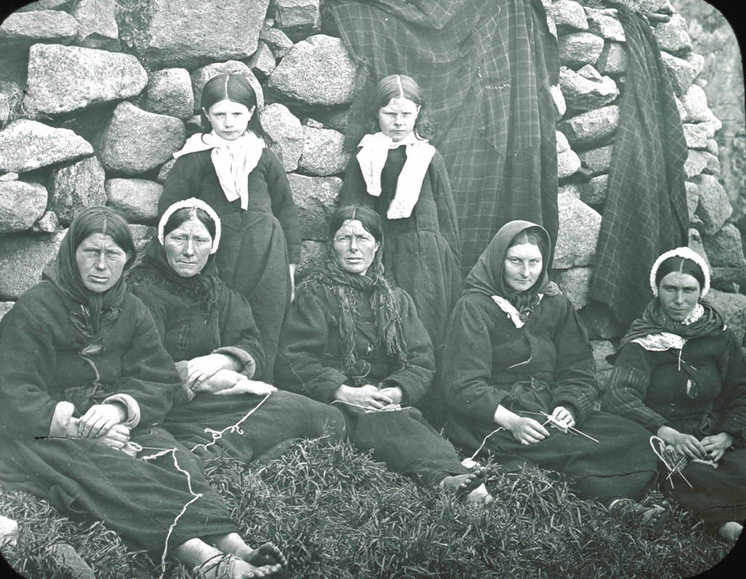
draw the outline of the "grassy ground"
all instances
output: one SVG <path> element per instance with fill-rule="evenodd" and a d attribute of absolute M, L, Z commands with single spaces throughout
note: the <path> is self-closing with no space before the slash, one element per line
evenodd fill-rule
<path fill-rule="evenodd" d="M 209 479 L 228 500 L 235 518 L 252 544 L 271 539 L 284 549 L 290 560 L 286 577 L 658 577 L 691 576 L 710 568 L 728 554 L 729 546 L 702 531 L 702 526 L 675 505 L 668 505 L 658 493 L 647 499 L 667 506 L 674 516 L 661 537 L 653 537 L 640 528 L 610 518 L 597 503 L 579 500 L 556 475 L 531 467 L 509 474 L 492 465 L 488 486 L 497 500 L 486 512 L 476 512 L 433 491 L 420 489 L 407 479 L 390 472 L 345 443 L 330 447 L 313 440 L 294 443 L 281 457 L 252 464 L 250 470 L 231 460 L 219 459 L 207 464 Z M 69 542 L 94 569 L 97 577 L 158 577 L 161 568 L 142 553 L 128 552 L 117 535 L 101 524 L 76 524 L 60 516 L 44 502 L 23 493 L 0 491 L 0 513 L 18 520 L 20 531 L 17 548 L 4 548 L 3 554 L 13 567 L 28 578 L 51 578 L 65 576 L 46 552 L 48 544 Z M 184 567 L 171 564 L 166 577 L 189 577 Z"/>

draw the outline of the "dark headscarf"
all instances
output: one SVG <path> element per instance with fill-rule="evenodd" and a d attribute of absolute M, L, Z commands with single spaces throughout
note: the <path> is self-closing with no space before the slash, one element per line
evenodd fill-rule
<path fill-rule="evenodd" d="M 133 264 L 136 254 L 133 240 L 127 222 L 117 213 L 107 207 L 92 207 L 85 210 L 74 219 L 61 243 L 56 259 L 45 268 L 42 278 L 51 281 L 65 297 L 77 306 L 72 309 L 71 318 L 73 324 L 80 332 L 87 345 L 99 344 L 102 320 L 115 320 L 119 315 L 121 304 L 127 291 L 123 273 Z M 96 233 L 108 234 L 128 256 L 122 275 L 109 290 L 99 293 L 90 291 L 85 287 L 78 268 L 75 254 L 78 247 L 86 238 Z"/>
<path fill-rule="evenodd" d="M 483 252 L 467 276 L 465 293 L 480 293 L 490 297 L 496 295 L 508 300 L 519 312 L 522 318 L 529 315 L 540 301 L 539 294 L 554 295 L 560 293 L 559 287 L 548 279 L 549 255 L 551 240 L 547 231 L 539 225 L 528 221 L 515 220 L 507 223 L 500 228 Z M 533 286 L 527 290 L 519 292 L 511 288 L 505 280 L 505 269 L 504 265 L 507 252 L 515 238 L 521 233 L 529 230 L 538 233 L 542 240 L 539 248 L 542 256 L 542 272 Z"/>

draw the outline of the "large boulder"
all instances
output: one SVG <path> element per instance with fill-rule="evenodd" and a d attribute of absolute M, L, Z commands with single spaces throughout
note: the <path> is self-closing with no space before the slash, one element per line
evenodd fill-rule
<path fill-rule="evenodd" d="M 583 166 L 594 176 L 603 173 L 608 173 L 611 163 L 611 158 L 613 150 L 613 145 L 607 145 L 601 147 L 582 152 L 579 156 Z"/>
<path fill-rule="evenodd" d="M 248 58 L 256 51 L 259 36 L 269 4 L 269 0 L 188 0 L 159 0 L 150 4 L 154 10 L 145 33 L 148 40 L 143 56 L 152 66 L 160 68 L 178 66 L 190 69 L 209 62 Z"/>
<path fill-rule="evenodd" d="M 708 100 L 703 88 L 696 84 L 692 84 L 682 98 L 682 102 L 685 108 L 686 114 L 685 121 L 690 122 L 698 122 L 710 120 L 714 116 L 708 105 Z"/>
<path fill-rule="evenodd" d="M 603 49 L 604 45 L 604 39 L 597 35 L 587 32 L 578 32 L 569 34 L 560 37 L 558 46 L 560 62 L 564 65 L 574 68 L 578 68 L 588 64 L 595 64 Z"/>
<path fill-rule="evenodd" d="M 16 180 L 0 182 L 0 233 L 28 230 L 44 213 L 47 205 L 48 194 L 44 185 Z"/>
<path fill-rule="evenodd" d="M 661 50 L 674 54 L 685 54 L 692 49 L 692 42 L 687 29 L 687 24 L 684 18 L 680 14 L 675 14 L 666 22 L 662 22 L 653 28 L 653 33 Z"/>
<path fill-rule="evenodd" d="M 30 46 L 39 42 L 70 43 L 77 37 L 79 30 L 79 22 L 67 12 L 55 10 L 36 10 L 38 11 L 18 12 L 11 13 L 0 24 L 0 46 Z"/>
<path fill-rule="evenodd" d="M 23 98 L 23 92 L 21 86 L 14 82 L 4 81 L 0 80 L 0 127 L 4 126 L 12 117 Z"/>
<path fill-rule="evenodd" d="M 295 171 L 298 167 L 300 158 L 303 152 L 304 142 L 302 127 L 300 121 L 285 105 L 278 103 L 272 103 L 260 111 L 260 125 L 270 141 L 270 148 L 280 159 L 286 172 Z"/>
<path fill-rule="evenodd" d="M 744 257 L 742 240 L 740 231 L 733 223 L 727 223 L 715 234 L 711 236 L 704 236 L 703 240 L 705 249 L 710 262 L 713 267 L 741 267 L 746 266 L 746 260 Z"/>
<path fill-rule="evenodd" d="M 571 0 L 559 0 L 552 3 L 548 9 L 549 13 L 553 18 L 558 29 L 563 30 L 576 30 L 583 31 L 588 30 L 588 23 L 585 11 L 582 5 L 575 1 Z"/>
<path fill-rule="evenodd" d="M 686 160 L 684 164 L 684 172 L 687 179 L 692 179 L 702 173 L 707 166 L 708 162 L 707 152 L 693 149 L 689 149 Z"/>
<path fill-rule="evenodd" d="M 336 177 L 312 177 L 291 173 L 288 177 L 294 200 L 298 208 L 302 237 L 306 240 L 324 241 L 328 239 L 328 219 L 335 209 L 335 202 L 343 181 Z"/>
<path fill-rule="evenodd" d="M 687 147 L 691 149 L 706 149 L 709 136 L 708 135 L 709 130 L 708 127 L 705 123 L 683 123 L 683 131 Z"/>
<path fill-rule="evenodd" d="M 260 39 L 268 45 L 276 59 L 282 59 L 293 46 L 293 41 L 280 29 L 269 26 L 265 24 L 260 33 Z"/>
<path fill-rule="evenodd" d="M 147 73 L 134 55 L 88 48 L 50 44 L 34 44 L 29 51 L 28 78 L 24 106 L 29 115 L 44 114 L 52 115 L 80 110 L 94 104 L 128 98 L 139 94 L 147 84 Z"/>
<path fill-rule="evenodd" d="M 577 266 L 587 266 L 593 262 L 601 224 L 601 216 L 595 211 L 580 200 L 571 195 L 565 193 L 558 195 L 559 228 L 552 266 L 555 269 L 567 269 Z"/>
<path fill-rule="evenodd" d="M 558 179 L 564 179 L 576 173 L 581 167 L 581 162 L 577 154 L 571 149 L 569 148 L 565 150 L 557 153 L 557 167 Z"/>
<path fill-rule="evenodd" d="M 108 205 L 117 211 L 130 222 L 145 224 L 153 224 L 157 218 L 157 204 L 164 187 L 159 183 L 143 179 L 133 178 L 113 178 L 106 181 L 105 187 Z"/>
<path fill-rule="evenodd" d="M 561 66 L 559 76 L 559 81 L 568 109 L 573 112 L 581 112 L 599 108 L 611 103 L 619 96 L 619 91 L 614 80 L 607 76 L 603 76 L 591 65 L 586 65 L 576 72 L 570 68 Z"/>
<path fill-rule="evenodd" d="M 594 33 L 608 40 L 619 42 L 626 42 L 624 30 L 620 21 L 606 11 L 587 7 L 586 11 L 590 32 Z"/>
<path fill-rule="evenodd" d="M 728 293 L 712 288 L 705 300 L 714 306 L 724 317 L 729 329 L 734 333 L 739 344 L 743 343 L 746 332 L 746 296 L 736 293 Z"/>
<path fill-rule="evenodd" d="M 77 0 L 70 12 L 80 24 L 79 36 L 77 44 L 85 47 L 118 50 L 120 46 L 118 25 L 116 20 L 117 12 L 117 0 Z"/>
<path fill-rule="evenodd" d="M 563 293 L 569 300 L 577 311 L 588 304 L 588 297 L 593 270 L 591 267 L 571 267 L 573 268 L 558 270 L 553 270 L 551 277 L 560 287 Z"/>
<path fill-rule="evenodd" d="M 260 41 L 257 50 L 248 62 L 248 65 L 252 71 L 260 74 L 262 78 L 268 77 L 272 72 L 276 66 L 276 60 L 269 46 L 264 42 Z"/>
<path fill-rule="evenodd" d="M 0 132 L 0 171 L 21 173 L 55 164 L 74 160 L 93 154 L 93 146 L 70 129 L 55 128 L 33 120 L 20 119 L 13 122 Z"/>
<path fill-rule="evenodd" d="M 0 299 L 9 300 L 15 300 L 41 280 L 41 273 L 47 263 L 55 257 L 66 230 L 62 230 L 53 234 L 39 234 L 23 233 L 6 236 L 0 243 Z"/>
<path fill-rule="evenodd" d="M 339 38 L 320 34 L 309 37 L 293 46 L 269 77 L 269 86 L 283 95 L 310 104 L 331 106 L 349 103 L 353 97 L 357 69 Z"/>
<path fill-rule="evenodd" d="M 102 145 L 100 153 L 102 162 L 107 169 L 129 175 L 143 173 L 160 166 L 171 158 L 173 152 L 181 148 L 185 141 L 185 127 L 181 120 L 174 117 L 144 111 L 126 100 L 117 106 L 101 138 Z"/>
<path fill-rule="evenodd" d="M 623 44 L 616 42 L 606 42 L 602 51 L 596 62 L 595 66 L 600 73 L 615 76 L 617 76 L 625 73 L 627 64 L 627 58 L 626 49 Z"/>
<path fill-rule="evenodd" d="M 150 74 L 149 80 L 145 94 L 144 108 L 151 112 L 163 114 L 182 119 L 190 118 L 194 112 L 194 97 L 190 75 L 186 69 L 180 68 L 171 68 L 155 71 Z"/>
<path fill-rule="evenodd" d="M 236 74 L 244 77 L 249 84 L 255 91 L 260 109 L 263 104 L 263 96 L 261 92 L 261 85 L 249 66 L 242 62 L 234 60 L 227 60 L 229 61 L 212 63 L 194 70 L 191 74 L 191 79 L 194 96 L 194 111 L 199 113 L 201 106 L 201 95 L 204 85 L 212 78 L 221 74 Z"/>
<path fill-rule="evenodd" d="M 334 175 L 343 172 L 351 155 L 343 150 L 344 140 L 344 135 L 336 130 L 309 126 L 305 125 L 303 129 L 303 149 L 299 164 L 299 170 L 308 174 L 320 176 Z"/>
<path fill-rule="evenodd" d="M 615 132 L 619 123 L 619 107 L 615 105 L 607 105 L 572 117 L 560 123 L 560 128 L 565 134 L 573 147 L 588 148 L 598 144 L 604 144 Z"/>
<path fill-rule="evenodd" d="M 662 50 L 660 54 L 663 63 L 671 80 L 675 92 L 677 96 L 681 97 L 687 93 L 696 75 L 696 71 L 689 61 L 672 55 Z"/>
<path fill-rule="evenodd" d="M 278 27 L 283 29 L 294 28 L 318 28 L 320 21 L 320 0 L 273 0 L 275 22 Z"/>
<path fill-rule="evenodd" d="M 602 173 L 591 178 L 588 182 L 581 185 L 581 194 L 580 199 L 593 208 L 600 211 L 605 204 L 608 191 L 608 174 Z"/>
<path fill-rule="evenodd" d="M 78 214 L 87 207 L 106 204 L 106 195 L 104 186 L 105 180 L 105 170 L 96 156 L 91 156 L 79 161 L 54 169 L 51 174 L 49 183 L 50 201 L 50 207 L 56 214 L 60 222 L 65 225 L 69 225 Z"/>

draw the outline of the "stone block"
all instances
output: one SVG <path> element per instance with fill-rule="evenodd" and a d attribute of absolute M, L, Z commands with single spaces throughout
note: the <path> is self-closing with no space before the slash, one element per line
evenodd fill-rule
<path fill-rule="evenodd" d="M 686 121 L 687 113 L 686 108 L 681 100 L 674 95 L 674 99 L 678 114 L 682 122 Z"/>
<path fill-rule="evenodd" d="M 719 155 L 719 146 L 718 141 L 712 138 L 709 138 L 707 142 L 707 146 L 706 148 L 707 152 L 711 153 L 712 155 L 717 156 Z"/>
<path fill-rule="evenodd" d="M 59 221 L 55 211 L 47 211 L 32 225 L 31 231 L 46 233 L 54 233 L 59 227 Z"/>
<path fill-rule="evenodd" d="M 616 131 L 619 121 L 619 108 L 615 105 L 609 105 L 580 114 L 561 122 L 559 128 L 564 132 L 573 148 L 588 148 L 598 144 L 604 144 Z"/>
<path fill-rule="evenodd" d="M 16 112 L 19 105 L 23 99 L 23 92 L 21 86 L 14 82 L 0 81 L 0 127 L 4 126 L 11 120 Z"/>
<path fill-rule="evenodd" d="M 573 150 L 568 148 L 567 150 L 557 154 L 557 163 L 558 179 L 564 179 L 576 173 L 581 168 L 581 162 L 577 154 Z"/>
<path fill-rule="evenodd" d="M 576 32 L 560 37 L 558 42 L 559 54 L 561 64 L 574 68 L 578 68 L 588 64 L 595 64 L 599 57 L 604 47 L 604 40 L 600 36 L 587 32 Z"/>
<path fill-rule="evenodd" d="M 583 167 L 587 169 L 593 176 L 603 173 L 608 173 L 610 166 L 613 149 L 613 145 L 608 145 L 585 151 L 579 154 L 580 159 Z"/>
<path fill-rule="evenodd" d="M 694 180 L 699 191 L 698 202 L 696 213 L 703 223 L 703 232 L 707 235 L 714 235 L 720 230 L 734 212 L 725 189 L 713 175 L 701 174 Z"/>
<path fill-rule="evenodd" d="M 69 225 L 76 216 L 87 207 L 106 204 L 106 195 L 104 186 L 105 180 L 105 170 L 96 156 L 91 156 L 79 161 L 56 168 L 51 172 L 49 184 L 50 202 L 49 206 L 56 214 L 60 222 L 65 225 Z"/>
<path fill-rule="evenodd" d="M 265 24 L 260 33 L 260 39 L 266 43 L 272 51 L 276 60 L 282 59 L 293 46 L 293 41 L 281 30 Z"/>
<path fill-rule="evenodd" d="M 591 178 L 588 182 L 581 185 L 581 195 L 580 200 L 595 209 L 600 210 L 605 204 L 608 188 L 608 174 L 600 174 Z"/>
<path fill-rule="evenodd" d="M 746 296 L 736 293 L 727 293 L 716 289 L 712 289 L 705 299 L 717 309 L 723 316 L 730 331 L 734 333 L 739 344 L 743 343 L 744 337 L 746 333 Z"/>
<path fill-rule="evenodd" d="M 256 52 L 252 56 L 248 63 L 249 67 L 264 78 L 268 77 L 272 72 L 276 66 L 276 60 L 271 50 L 265 42 L 260 41 Z"/>
<path fill-rule="evenodd" d="M 222 74 L 236 74 L 244 77 L 255 92 L 260 110 L 263 105 L 263 94 L 260 83 L 248 65 L 243 62 L 232 60 L 229 61 L 212 63 L 192 71 L 191 78 L 194 97 L 194 111 L 199 114 L 201 107 L 201 93 L 205 84 L 213 77 Z"/>
<path fill-rule="evenodd" d="M 125 101 L 116 106 L 111 119 L 102 135 L 101 161 L 107 169 L 129 175 L 143 173 L 160 166 L 172 157 L 172 153 L 180 149 L 185 141 L 185 127 L 181 120 L 174 117 L 148 112 L 141 109 L 129 102 Z"/>
<path fill-rule="evenodd" d="M 687 179 L 692 179 L 703 172 L 704 168 L 707 166 L 707 157 L 705 156 L 705 152 L 693 149 L 689 149 L 687 159 L 684 164 L 684 171 Z"/>
<path fill-rule="evenodd" d="M 296 28 L 311 29 L 318 29 L 320 22 L 320 0 L 273 0 L 275 25 L 282 29 Z"/>
<path fill-rule="evenodd" d="M 286 172 L 293 171 L 297 169 L 303 151 L 304 143 L 303 131 L 300 121 L 285 105 L 278 103 L 272 103 L 264 108 L 260 113 L 260 123 L 263 130 L 270 140 L 270 147 L 278 156 L 282 162 Z"/>
<path fill-rule="evenodd" d="M 80 24 L 80 30 L 77 44 L 87 47 L 116 50 L 120 48 L 118 23 L 116 19 L 117 13 L 117 0 L 78 0 L 73 7 L 71 13 Z"/>
<path fill-rule="evenodd" d="M 308 240 L 304 240 L 301 244 L 301 252 L 300 261 L 296 275 L 313 268 L 323 266 L 328 254 L 330 248 L 328 242 Z M 0 307 L 2 307 L 2 302 L 0 302 Z"/>
<path fill-rule="evenodd" d="M 151 73 L 145 93 L 144 109 L 151 112 L 183 119 L 189 118 L 194 112 L 194 97 L 190 75 L 186 69 L 181 68 L 160 69 Z"/>
<path fill-rule="evenodd" d="M 602 107 L 611 103 L 619 96 L 619 91 L 614 80 L 607 76 L 603 76 L 591 65 L 586 65 L 576 72 L 570 68 L 561 66 L 559 76 L 559 83 L 568 108 L 572 112 L 583 112 Z"/>
<path fill-rule="evenodd" d="M 702 87 L 692 84 L 682 98 L 682 102 L 686 111 L 686 116 L 685 120 L 688 122 L 697 122 L 710 120 L 713 114 L 708 105 L 707 97 Z"/>
<path fill-rule="evenodd" d="M 285 96 L 308 104 L 329 106 L 345 104 L 351 101 L 354 93 L 357 67 L 351 59 L 339 38 L 320 34 L 309 37 L 293 46 L 269 77 L 269 86 Z"/>
<path fill-rule="evenodd" d="M 134 55 L 96 49 L 52 44 L 35 44 L 29 49 L 28 77 L 24 107 L 30 115 L 44 114 L 53 115 L 80 110 L 95 104 L 125 99 L 139 94 L 145 87 L 148 80 L 146 71 Z"/>
<path fill-rule="evenodd" d="M 703 174 L 707 174 L 712 175 L 719 176 L 721 172 L 721 167 L 719 159 L 717 156 L 712 154 L 708 151 L 704 151 L 704 155 L 707 161 L 705 168 L 703 170 Z"/>
<path fill-rule="evenodd" d="M 593 270 L 591 267 L 571 267 L 573 268 L 558 270 L 552 270 L 551 278 L 559 285 L 563 293 L 569 300 L 577 311 L 588 304 L 588 297 Z"/>
<path fill-rule="evenodd" d="M 557 119 L 561 119 L 566 114 L 567 110 L 567 105 L 563 94 L 561 89 L 558 84 L 550 86 L 550 92 L 557 114 Z"/>
<path fill-rule="evenodd" d="M 163 186 L 157 182 L 136 178 L 113 178 L 107 180 L 105 185 L 107 198 L 107 205 L 117 211 L 129 222 L 145 224 L 152 224 L 156 222 L 157 216 L 157 204 L 163 190 Z"/>
<path fill-rule="evenodd" d="M 692 50 L 692 42 L 687 29 L 687 24 L 684 18 L 680 14 L 675 14 L 666 22 L 658 23 L 653 29 L 653 33 L 661 50 L 674 54 L 685 54 Z"/>
<path fill-rule="evenodd" d="M 93 154 L 93 149 L 90 143 L 69 129 L 57 128 L 32 120 L 24 119 L 17 119 L 0 132 L 0 171 L 21 173 L 56 164 L 76 160 Z"/>
<path fill-rule="evenodd" d="M 25 12 L 11 12 L 0 24 L 0 47 L 28 47 L 34 44 L 42 42 L 64 44 L 68 44 L 76 38 L 80 27 L 78 21 L 72 16 L 66 12 L 57 10 L 38 10 Z"/>
<path fill-rule="evenodd" d="M 257 50 L 259 34 L 267 12 L 269 0 L 198 0 L 159 0 L 150 4 L 154 11 L 144 35 L 149 39 L 143 55 L 153 68 L 180 67 L 191 69 L 207 63 L 232 59 L 240 60 L 248 58 Z"/>
<path fill-rule="evenodd" d="M 588 23 L 583 6 L 577 2 L 570 0 L 560 0 L 552 3 L 549 8 L 549 13 L 553 18 L 558 29 L 563 30 L 567 30 L 565 29 L 584 31 L 588 30 Z"/>
<path fill-rule="evenodd" d="M 48 193 L 45 187 L 39 184 L 16 180 L 0 182 L 0 233 L 20 231 L 30 229 L 36 220 L 40 218 L 46 210 Z"/>
<path fill-rule="evenodd" d="M 328 239 L 328 219 L 334 210 L 337 197 L 343 181 L 336 177 L 312 177 L 291 173 L 288 177 L 296 206 L 298 207 L 302 236 L 306 240 L 324 241 Z"/>
<path fill-rule="evenodd" d="M 303 148 L 301 157 L 299 161 L 299 170 L 310 175 L 323 176 L 335 175 L 343 172 L 350 157 L 350 153 L 343 150 L 344 140 L 344 135 L 336 130 L 323 128 L 316 128 L 307 125 L 302 128 L 303 142 Z"/>
<path fill-rule="evenodd" d="M 595 65 L 598 71 L 603 74 L 615 76 L 621 75 L 625 73 L 627 64 L 627 58 L 625 45 L 617 42 L 610 41 L 605 43 L 603 50 L 597 60 Z"/>
<path fill-rule="evenodd" d="M 25 292 L 41 280 L 41 272 L 50 260 L 55 258 L 66 229 L 52 234 L 21 233 L 7 236 L 0 242 L 0 300 L 16 300 Z"/>
<path fill-rule="evenodd" d="M 687 206 L 690 224 L 696 219 L 698 219 L 695 215 L 699 202 L 700 193 L 699 186 L 697 183 L 686 181 L 685 184 L 687 200 Z"/>
<path fill-rule="evenodd" d="M 718 232 L 713 235 L 703 237 L 704 247 L 712 266 L 715 267 L 741 267 L 746 266 L 746 260 L 744 257 L 741 233 L 735 225 L 727 222 Z"/>
<path fill-rule="evenodd" d="M 568 141 L 565 135 L 560 131 L 555 131 L 556 135 L 556 151 L 558 154 L 566 151 L 571 149 Z"/>
<path fill-rule="evenodd" d="M 586 8 L 586 14 L 588 19 L 589 31 L 598 35 L 608 40 L 622 43 L 626 42 L 624 30 L 621 23 L 616 16 L 616 10 L 602 10 L 591 8 Z"/>
<path fill-rule="evenodd" d="M 571 196 L 577 199 L 580 199 L 581 195 L 580 185 L 576 183 L 566 183 L 558 186 L 558 195 L 566 194 Z"/>
<path fill-rule="evenodd" d="M 595 211 L 580 200 L 570 195 L 558 195 L 559 228 L 552 267 L 556 269 L 568 269 L 572 267 L 589 265 L 593 263 L 601 222 L 601 216 Z"/>
<path fill-rule="evenodd" d="M 695 69 L 688 61 L 670 54 L 661 50 L 661 58 L 671 80 L 675 93 L 680 97 L 686 94 L 695 77 Z"/>
<path fill-rule="evenodd" d="M 707 146 L 708 134 L 708 127 L 703 123 L 684 123 L 683 126 L 684 137 L 688 148 L 704 150 Z"/>

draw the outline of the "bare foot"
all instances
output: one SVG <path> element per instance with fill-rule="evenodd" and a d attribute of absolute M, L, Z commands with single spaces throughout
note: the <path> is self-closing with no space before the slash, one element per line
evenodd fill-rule
<path fill-rule="evenodd" d="M 193 574 L 201 579 L 244 579 L 258 577 L 265 577 L 273 574 L 280 570 L 281 565 L 266 565 L 256 566 L 232 554 L 223 554 L 219 556 L 208 560 L 193 569 Z"/>
<path fill-rule="evenodd" d="M 276 565 L 285 566 L 287 565 L 287 559 L 277 546 L 270 542 L 266 542 L 255 549 L 253 549 L 242 557 L 246 561 L 256 566 L 272 566 Z"/>
<path fill-rule="evenodd" d="M 728 521 L 721 526 L 718 531 L 720 536 L 729 541 L 736 542 L 739 538 L 743 530 L 743 526 L 739 523 L 734 521 Z"/>
<path fill-rule="evenodd" d="M 485 507 L 494 501 L 494 497 L 489 493 L 484 483 L 482 483 L 468 494 L 465 500 L 467 504 L 477 507 Z"/>
<path fill-rule="evenodd" d="M 459 496 L 463 497 L 467 504 L 475 506 L 486 506 L 494 500 L 487 490 L 479 473 L 464 473 L 464 474 L 445 476 L 440 483 L 440 487 L 447 491 L 455 492 Z"/>

